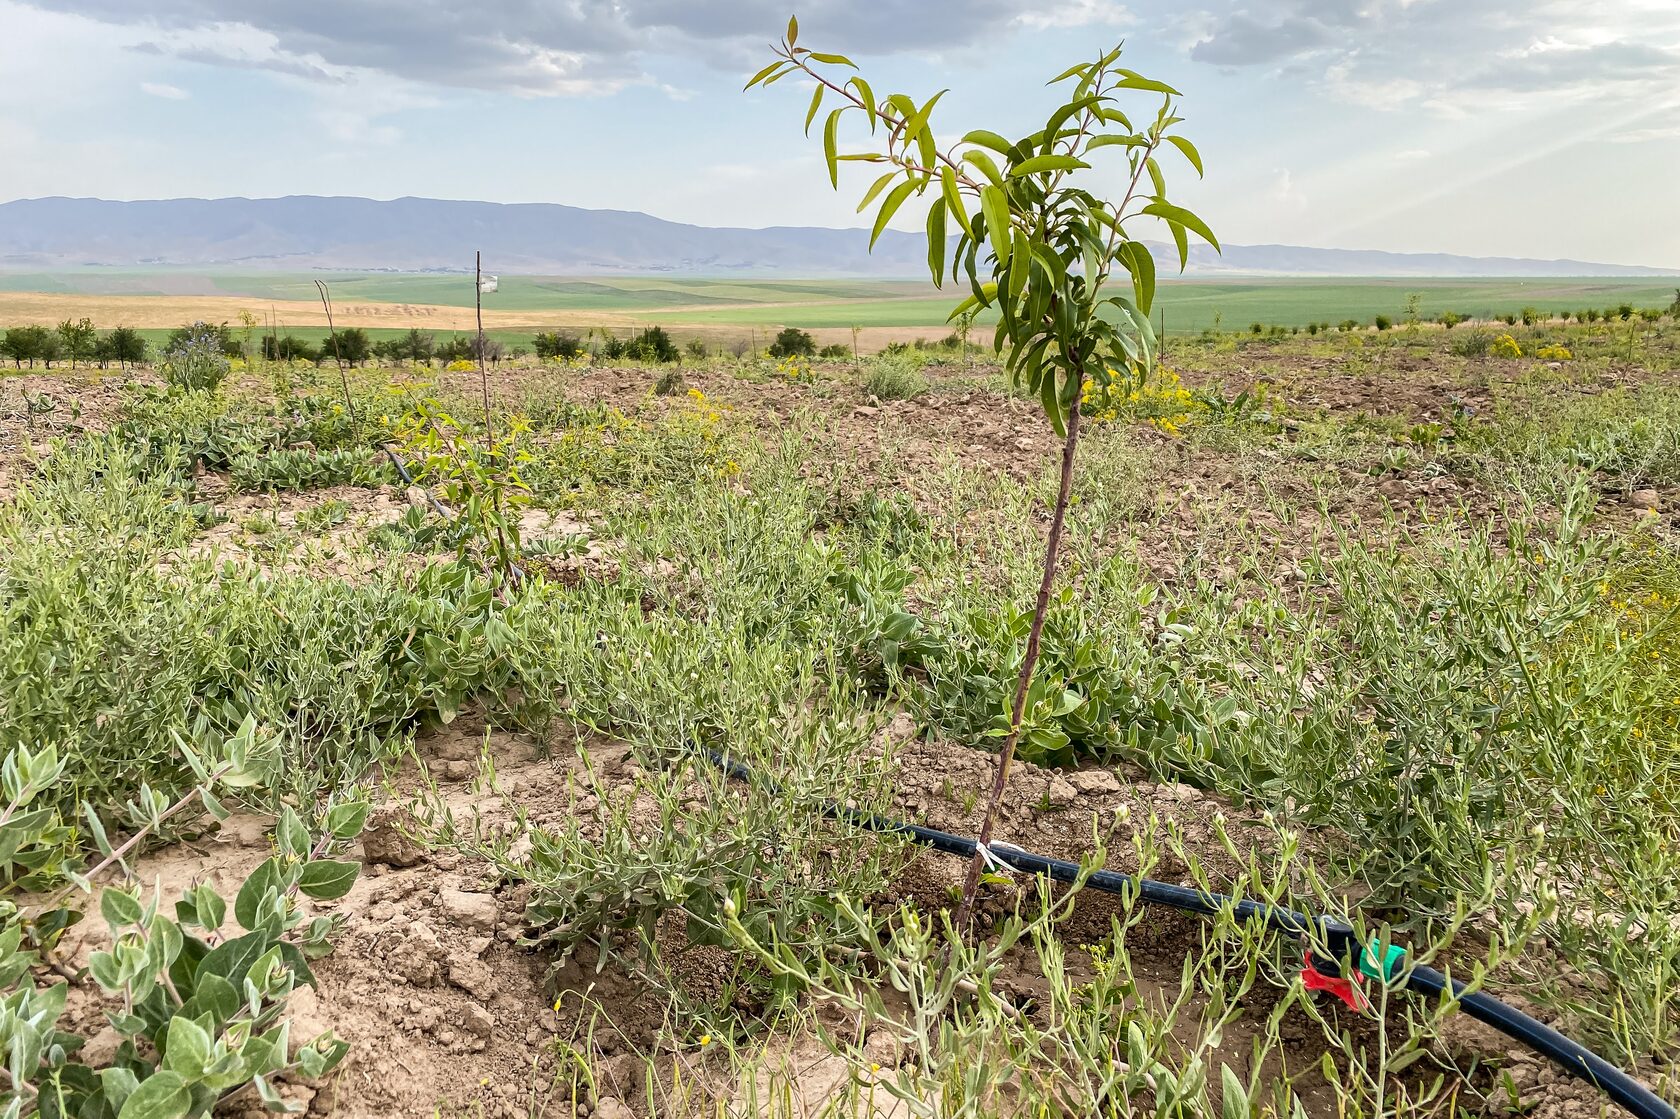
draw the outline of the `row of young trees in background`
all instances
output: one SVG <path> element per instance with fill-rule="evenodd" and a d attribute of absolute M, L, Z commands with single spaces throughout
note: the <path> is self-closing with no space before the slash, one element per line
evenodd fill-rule
<path fill-rule="evenodd" d="M 79 364 L 96 364 L 102 369 L 114 362 L 122 366 L 147 360 L 148 345 L 134 328 L 120 327 L 101 333 L 88 318 L 77 320 L 64 320 L 55 328 L 39 325 L 13 327 L 0 336 L 0 358 L 10 359 L 17 368 L 41 362 L 49 366 L 58 361 L 67 361 L 74 367 Z"/>
<path fill-rule="evenodd" d="M 477 359 L 479 346 L 476 336 L 458 335 L 439 341 L 431 333 L 417 329 L 389 339 L 374 341 L 363 328 L 342 329 L 317 344 L 289 335 L 267 334 L 255 340 L 240 338 L 228 324 L 193 323 L 173 330 L 158 350 L 166 355 L 201 333 L 209 333 L 224 357 L 320 363 L 337 359 L 352 365 L 363 365 L 372 360 L 442 362 Z M 135 328 L 120 326 L 101 333 L 88 318 L 64 321 L 56 328 L 39 325 L 15 326 L 0 334 L 0 359 L 11 361 L 17 368 L 63 363 L 103 367 L 144 363 L 152 357 L 152 347 Z M 496 339 L 484 339 L 484 357 L 494 365 L 508 355 L 506 348 Z"/>
<path fill-rule="evenodd" d="M 213 332 L 225 357 L 315 363 L 338 360 L 357 367 L 372 361 L 428 364 L 478 360 L 479 339 L 472 335 L 452 335 L 440 340 L 433 333 L 418 329 L 376 341 L 362 328 L 340 329 L 318 344 L 272 331 L 253 341 L 227 325 L 196 323 L 173 330 L 159 351 L 168 354 L 196 332 Z M 17 326 L 0 333 L 0 360 L 9 360 L 17 368 L 56 364 L 124 367 L 150 360 L 148 341 L 134 328 L 121 326 L 102 332 L 86 317 L 60 322 L 56 328 L 43 325 Z M 560 361 L 588 357 L 661 363 L 706 359 L 711 353 L 698 337 L 680 347 L 663 327 L 653 326 L 622 339 L 606 331 L 585 336 L 558 331 L 535 334 L 532 350 L 539 359 Z M 1546 313 L 1530 306 L 1514 313 L 1482 316 L 1488 321 L 1531 326 L 1550 321 L 1589 323 L 1680 318 L 1679 290 L 1669 308 L 1640 308 L 1626 302 L 1610 308 Z M 770 358 L 813 357 L 840 359 L 857 356 L 855 347 L 833 344 L 819 347 L 810 332 L 787 326 L 765 348 Z M 1361 330 L 1366 324 L 1347 318 L 1334 326 L 1328 321 L 1289 326 L 1250 324 L 1248 333 L 1269 336 Z M 1428 321 L 1450 329 L 1477 317 L 1451 311 L 1424 318 L 1411 297 L 1400 321 L 1408 326 Z M 965 330 L 941 340 L 891 344 L 889 350 L 965 347 Z M 529 352 L 520 346 L 509 350 L 495 338 L 484 338 L 484 358 L 489 365 Z M 1389 315 L 1376 315 L 1370 325 L 1383 332 L 1397 325 Z M 748 351 L 744 341 L 732 350 L 738 357 Z M 1218 334 L 1217 315 L 1215 326 L 1204 334 Z"/>
<path fill-rule="evenodd" d="M 1401 325 L 1410 326 L 1432 323 L 1450 330 L 1459 325 L 1479 321 L 1515 325 L 1534 326 L 1552 322 L 1567 323 L 1572 320 L 1581 324 L 1627 322 L 1637 319 L 1646 323 L 1656 323 L 1666 316 L 1680 321 L 1680 288 L 1674 301 L 1668 308 L 1641 308 L 1627 302 L 1605 309 L 1562 310 L 1549 314 L 1535 307 L 1524 307 L 1520 311 L 1478 316 L 1448 310 L 1428 317 L 1421 315 L 1415 303 L 1415 296 L 1408 299 L 1407 309 L 1399 320 Z M 1367 323 L 1351 318 L 1342 320 L 1333 327 L 1329 321 L 1285 325 L 1251 322 L 1247 333 L 1272 337 L 1304 333 L 1314 335 L 1332 331 L 1351 332 L 1373 327 L 1379 332 L 1393 329 L 1396 325 L 1395 317 L 1379 314 Z M 1203 331 L 1204 336 L 1211 337 L 1219 333 L 1219 316 L 1216 312 L 1214 327 Z"/>

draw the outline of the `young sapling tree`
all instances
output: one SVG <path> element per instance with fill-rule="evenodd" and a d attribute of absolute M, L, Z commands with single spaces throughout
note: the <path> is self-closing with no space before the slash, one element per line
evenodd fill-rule
<path fill-rule="evenodd" d="M 1131 233 L 1138 221 L 1156 218 L 1166 223 L 1184 267 L 1191 233 L 1218 249 L 1216 237 L 1196 214 L 1169 201 L 1160 157 L 1170 146 L 1200 174 L 1202 159 L 1191 141 L 1175 133 L 1177 89 L 1120 66 L 1118 46 L 1050 81 L 1067 95 L 1039 129 L 1012 141 L 993 131 L 973 130 L 948 147 L 937 140 L 931 118 L 945 90 L 919 103 L 901 92 L 878 97 L 851 59 L 798 46 L 798 20 L 790 19 L 785 38 L 771 48 L 776 58 L 749 81 L 748 89 L 794 75 L 814 83 L 806 118 L 807 133 L 827 103 L 821 138 L 831 185 L 838 187 L 840 163 L 860 162 L 884 169 L 864 194 L 858 212 L 875 208 L 870 247 L 911 197 L 927 198 L 928 266 L 935 284 L 943 286 L 947 268 L 966 279 L 971 294 L 950 314 L 953 320 L 988 309 L 999 316 L 993 342 L 1015 387 L 1037 395 L 1048 421 L 1063 441 L 1058 492 L 1049 527 L 1041 579 L 980 838 L 956 916 L 957 926 L 966 926 L 1029 703 L 1055 702 L 1033 678 L 1053 585 L 1079 441 L 1081 400 L 1135 387 L 1149 377 L 1155 364 L 1155 337 L 1149 322 L 1156 282 L 1153 256 Z M 871 142 L 862 152 L 840 152 L 840 125 L 848 119 L 867 124 Z M 1116 154 L 1120 188 L 1116 197 L 1098 185 L 1113 178 L 1096 163 Z M 1150 98 L 1154 115 L 1135 117 L 1122 104 L 1141 96 Z M 1113 290 L 1109 280 L 1123 275 L 1130 293 Z"/>

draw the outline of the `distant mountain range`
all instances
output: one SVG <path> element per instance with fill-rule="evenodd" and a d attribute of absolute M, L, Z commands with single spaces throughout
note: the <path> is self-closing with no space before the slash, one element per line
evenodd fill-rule
<path fill-rule="evenodd" d="M 799 227 L 711 228 L 671 222 L 637 212 L 586 209 L 554 204 L 513 204 L 409 198 L 381 201 L 351 197 L 292 196 L 272 199 L 180 199 L 127 202 L 56 197 L 0 203 L 0 269 L 54 269 L 95 265 L 118 267 L 179 266 L 290 270 L 335 269 L 411 272 L 465 270 L 478 249 L 499 273 L 543 275 L 638 274 L 913 277 L 925 274 L 925 242 L 919 234 L 887 231 L 870 254 L 865 230 Z M 1222 256 L 1205 245 L 1192 249 L 1189 271 L 1201 275 L 1234 274 L 1384 276 L 1664 276 L 1680 271 L 1564 260 L 1491 258 L 1267 245 L 1226 245 Z M 1178 264 L 1169 245 L 1151 245 L 1165 270 Z"/>

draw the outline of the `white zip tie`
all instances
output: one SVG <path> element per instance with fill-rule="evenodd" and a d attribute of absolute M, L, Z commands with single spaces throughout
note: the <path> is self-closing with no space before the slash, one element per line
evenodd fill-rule
<path fill-rule="evenodd" d="M 983 843 L 976 843 L 976 850 L 989 870 L 998 871 L 1011 877 L 1019 872 L 1012 866 L 1001 859 L 994 853 L 993 848 L 1024 853 L 1024 849 L 1016 845 L 995 839 L 990 845 Z"/>

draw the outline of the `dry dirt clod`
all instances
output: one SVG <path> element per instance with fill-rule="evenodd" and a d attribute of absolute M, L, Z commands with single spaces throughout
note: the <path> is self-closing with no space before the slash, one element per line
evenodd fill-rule
<path fill-rule="evenodd" d="M 412 928 L 404 939 L 387 953 L 386 962 L 393 971 L 417 987 L 428 987 L 436 984 L 440 979 L 439 950 L 438 940 L 428 931 L 420 928 Z"/>
<path fill-rule="evenodd" d="M 603 1096 L 596 1103 L 594 1114 L 597 1119 L 635 1119 L 633 1111 L 625 1104 L 616 1098 L 608 1096 Z"/>
<path fill-rule="evenodd" d="M 1044 802 L 1054 808 L 1064 808 L 1074 803 L 1078 798 L 1078 791 L 1073 784 L 1058 774 L 1052 774 L 1044 791 Z"/>
<path fill-rule="evenodd" d="M 1637 511 L 1652 515 L 1659 513 L 1661 501 L 1660 495 L 1655 489 L 1642 489 L 1633 492 L 1630 496 L 1629 503 Z"/>
<path fill-rule="evenodd" d="M 401 868 L 412 867 L 426 860 L 426 849 L 403 832 L 413 825 L 413 818 L 405 808 L 380 810 L 373 813 L 362 837 L 364 863 L 382 863 Z"/>
<path fill-rule="evenodd" d="M 481 1038 L 488 1038 L 494 1033 L 495 1018 L 483 1007 L 474 1005 L 467 1007 L 464 1015 L 463 1026 L 468 1033 Z"/>
<path fill-rule="evenodd" d="M 497 901 L 492 895 L 445 888 L 439 894 L 439 907 L 452 922 L 470 931 L 487 935 L 494 933 L 498 916 Z"/>
<path fill-rule="evenodd" d="M 1122 787 L 1118 778 L 1112 771 L 1104 769 L 1081 770 L 1069 775 L 1068 782 L 1083 795 L 1106 795 L 1120 792 Z"/>
<path fill-rule="evenodd" d="M 495 979 L 490 967 L 478 959 L 460 953 L 450 957 L 448 964 L 448 977 L 450 982 L 481 1000 L 489 999 L 495 992 Z"/>

